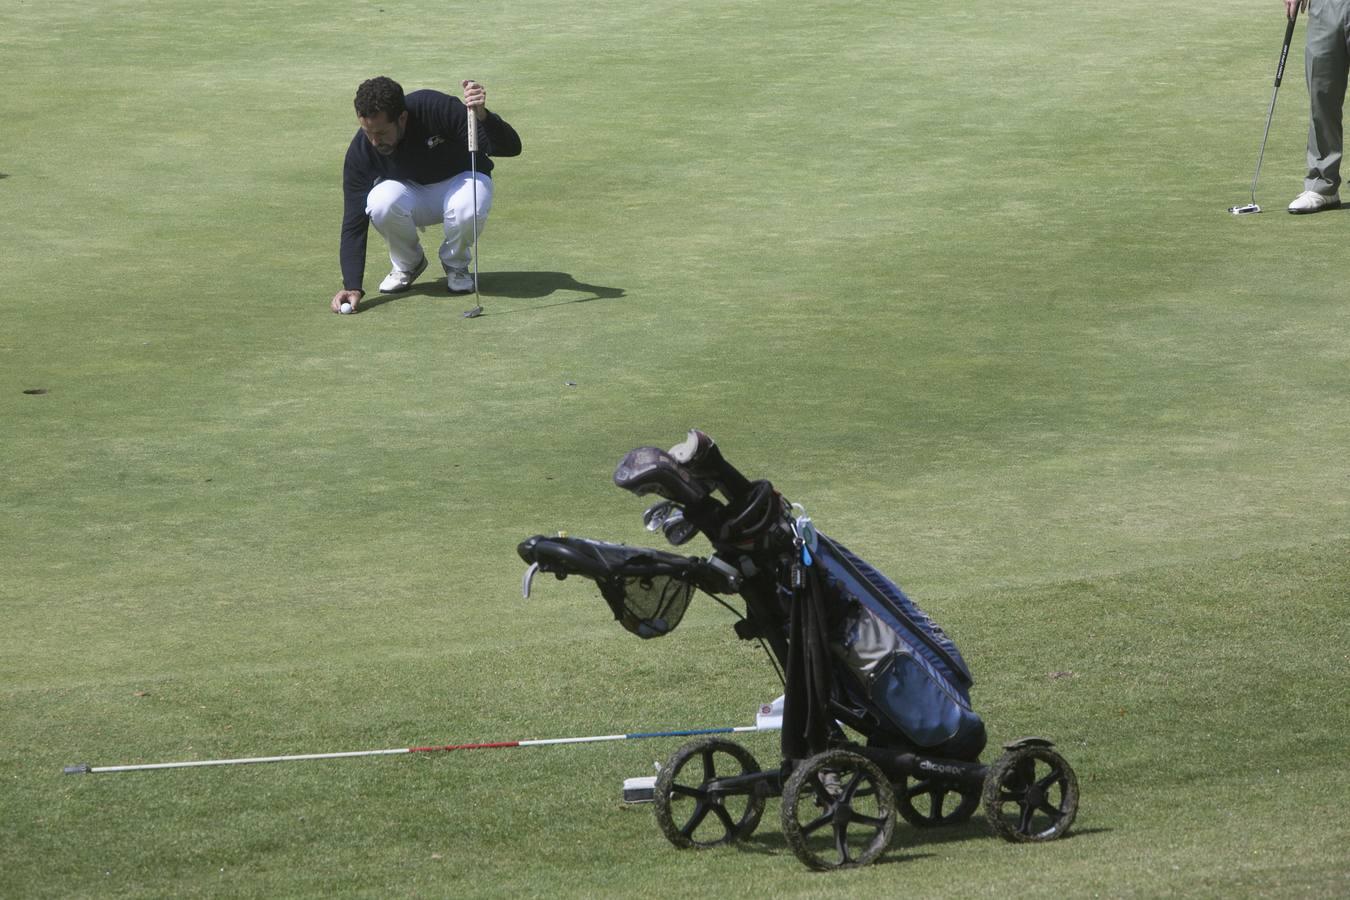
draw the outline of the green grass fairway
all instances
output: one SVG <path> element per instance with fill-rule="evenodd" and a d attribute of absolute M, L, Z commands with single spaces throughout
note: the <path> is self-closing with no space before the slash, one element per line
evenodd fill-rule
<path fill-rule="evenodd" d="M 1350 717 L 1350 211 L 1292 218 L 1282 208 L 1301 190 L 1307 113 L 1300 23 L 1264 160 L 1256 217 L 1226 213 L 1247 200 L 1285 22 L 1275 0 L 1167 7 L 1141 0 L 923 2 L 519 2 L 449 6 L 416 0 L 0 2 L 0 286 L 0 897 L 991 897 L 1325 897 L 1350 895 Z M 620 785 L 676 750 L 676 739 L 70 778 L 62 767 L 342 751 L 745 724 L 781 688 L 758 647 L 735 641 L 728 612 L 699 602 L 674 636 L 642 643 L 620 629 L 587 583 L 545 580 L 522 602 L 517 541 L 547 531 L 648 544 L 639 501 L 609 483 L 624 451 L 677 442 L 691 425 L 706 429 L 750 477 L 767 477 L 833 535 L 893 577 L 950 632 L 975 670 L 974 702 L 997 745 L 1027 734 L 1051 737 L 1078 771 L 1083 803 L 1070 839 L 1028 848 L 992 838 L 983 823 L 924 833 L 902 824 L 881 862 L 858 872 L 811 875 L 790 853 L 772 800 L 758 832 L 739 849 L 679 852 L 660 836 L 648 807 L 622 805 Z M 498 163 L 496 206 L 480 244 L 484 317 L 430 279 L 351 318 L 334 316 L 341 170 L 357 83 L 379 73 L 417 89 L 477 78 L 523 139 L 524 155 Z M 388 271 L 383 241 L 372 234 L 366 289 Z M 763 766 L 778 764 L 775 735 L 745 738 Z"/>

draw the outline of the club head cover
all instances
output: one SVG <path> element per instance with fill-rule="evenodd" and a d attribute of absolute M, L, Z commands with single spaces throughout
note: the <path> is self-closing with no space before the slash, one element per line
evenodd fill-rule
<path fill-rule="evenodd" d="M 669 452 L 672 458 L 687 468 L 694 478 L 712 484 L 734 503 L 752 490 L 752 483 L 734 467 L 727 463 L 715 442 L 710 436 L 698 429 L 692 427 L 684 440 L 672 447 Z"/>
<path fill-rule="evenodd" d="M 616 468 L 613 478 L 615 485 L 639 496 L 654 494 L 688 507 L 700 505 L 708 498 L 709 490 L 694 479 L 692 475 L 667 452 L 655 447 L 639 447 L 626 454 Z"/>

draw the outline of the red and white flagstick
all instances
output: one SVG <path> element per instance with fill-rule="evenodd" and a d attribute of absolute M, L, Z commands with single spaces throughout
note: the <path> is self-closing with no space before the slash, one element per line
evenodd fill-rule
<path fill-rule="evenodd" d="M 373 756 L 384 756 L 420 753 L 513 748 L 519 747 L 591 743 L 669 737 L 681 737 L 777 730 L 778 724 L 762 725 L 574 737 L 462 744 L 311 754 L 207 760 L 107 766 L 75 765 L 64 767 L 64 774 L 91 774 L 185 768 L 291 762 Z"/>

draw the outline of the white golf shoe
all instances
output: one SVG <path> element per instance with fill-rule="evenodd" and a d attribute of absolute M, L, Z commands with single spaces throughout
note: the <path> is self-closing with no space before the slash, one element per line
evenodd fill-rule
<path fill-rule="evenodd" d="M 474 288 L 474 279 L 467 269 L 453 269 L 447 269 L 447 291 L 452 294 L 460 294 L 472 292 Z"/>
<path fill-rule="evenodd" d="M 417 278 L 427 268 L 427 260 L 425 255 L 418 265 L 411 271 L 405 271 L 394 268 L 379 285 L 379 292 L 387 294 L 404 292 L 409 289 Z"/>
<path fill-rule="evenodd" d="M 1304 214 L 1318 212 L 1323 210 L 1340 208 L 1339 194 L 1328 195 L 1309 190 L 1303 192 L 1291 202 L 1288 208 L 1288 212 L 1294 214 Z"/>

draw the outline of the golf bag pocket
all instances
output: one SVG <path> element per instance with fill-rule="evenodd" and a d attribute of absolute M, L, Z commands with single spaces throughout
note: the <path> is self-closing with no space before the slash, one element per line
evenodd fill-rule
<path fill-rule="evenodd" d="M 671 576 L 617 577 L 601 584 L 602 593 L 621 625 L 627 630 L 644 639 L 665 636 L 678 625 L 691 602 L 693 587 L 689 582 Z"/>
<path fill-rule="evenodd" d="M 842 640 L 833 649 L 856 678 L 878 713 L 892 726 L 920 747 L 935 747 L 953 739 L 964 729 L 982 726 L 970 707 L 922 655 L 916 653 L 900 634 L 864 605 L 854 603 L 843 623 Z"/>

